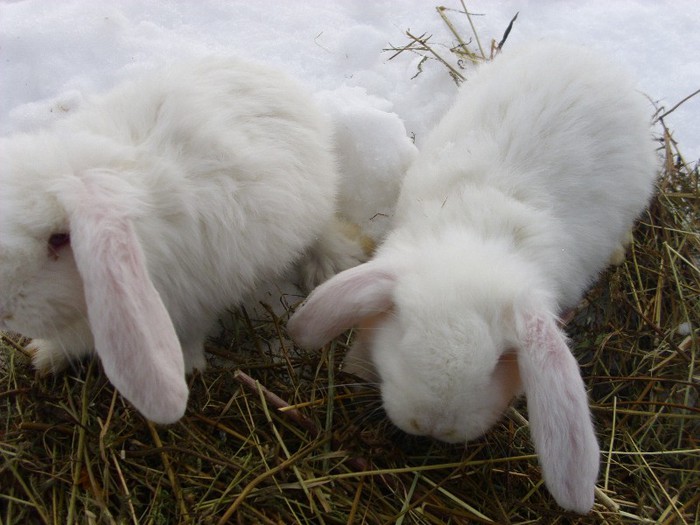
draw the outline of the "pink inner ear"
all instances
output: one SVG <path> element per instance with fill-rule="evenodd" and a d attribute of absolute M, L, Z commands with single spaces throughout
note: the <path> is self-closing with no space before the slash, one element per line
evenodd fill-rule
<path fill-rule="evenodd" d="M 564 508 L 586 514 L 593 505 L 595 484 L 599 465 L 599 450 L 591 419 L 585 388 L 576 361 L 570 352 L 563 334 L 558 330 L 554 318 L 541 315 L 526 315 L 520 333 L 522 346 L 518 361 L 528 404 L 531 432 L 540 461 L 547 486 L 559 504 Z"/>
<path fill-rule="evenodd" d="M 396 282 L 394 276 L 375 262 L 368 262 L 340 273 L 316 288 L 288 322 L 288 330 L 293 339 L 304 348 L 318 348 L 351 327 L 370 317 L 376 316 L 390 309 L 393 303 L 391 295 Z"/>
<path fill-rule="evenodd" d="M 88 316 L 95 341 L 95 348 L 102 361 L 106 374 L 120 393 L 148 418 L 159 423 L 170 423 L 179 419 L 185 411 L 189 391 L 184 376 L 184 363 L 180 343 L 167 311 L 149 276 L 145 257 L 131 220 L 119 213 L 119 206 L 110 202 L 115 197 L 95 186 L 79 188 L 83 198 L 72 203 L 76 207 L 71 215 L 71 237 L 76 264 L 83 280 Z"/>
<path fill-rule="evenodd" d="M 342 366 L 342 370 L 347 373 L 354 375 L 362 379 L 364 383 L 374 384 L 378 385 L 381 381 L 381 378 L 376 370 L 374 360 L 371 353 L 374 331 L 391 314 L 391 310 L 387 311 L 364 319 L 357 324 L 356 333 L 351 347 L 345 356 Z"/>
<path fill-rule="evenodd" d="M 522 393 L 523 389 L 517 357 L 517 353 L 514 350 L 505 352 L 499 357 L 494 374 L 495 383 L 499 385 L 502 397 L 508 402 Z"/>
<path fill-rule="evenodd" d="M 76 260 L 84 282 L 86 300 L 97 352 L 101 359 L 106 373 L 117 389 L 147 417 L 155 422 L 166 423 L 174 422 L 183 415 L 187 402 L 188 390 L 184 377 L 184 365 L 181 347 L 168 313 L 148 276 L 141 250 L 130 223 L 126 221 L 113 221 L 105 231 L 95 231 L 92 225 L 88 227 L 94 238 L 81 227 L 75 229 L 81 233 L 75 236 Z M 87 245 L 90 251 L 86 254 L 82 251 Z"/>

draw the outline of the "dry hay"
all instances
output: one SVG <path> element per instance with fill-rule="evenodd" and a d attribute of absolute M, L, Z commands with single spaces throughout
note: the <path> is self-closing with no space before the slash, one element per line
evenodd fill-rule
<path fill-rule="evenodd" d="M 54 377 L 37 377 L 22 349 L 25 340 L 4 334 L 0 354 L 0 524 L 57 523 L 310 523 L 427 524 L 466 523 L 700 523 L 700 416 L 697 365 L 700 311 L 700 194 L 698 168 L 686 164 L 668 132 L 659 140 L 665 162 L 657 196 L 639 224 L 625 262 L 605 273 L 580 306 L 568 327 L 588 390 L 603 455 L 595 508 L 584 518 L 560 510 L 544 487 L 530 439 L 522 401 L 483 438 L 461 447 L 404 435 L 384 419 L 376 391 L 348 389 L 353 379 L 336 370 L 351 335 L 342 337 L 318 353 L 299 352 L 286 337 L 283 320 L 270 315 L 252 319 L 244 312 L 237 313 L 208 348 L 210 370 L 190 378 L 191 395 L 187 415 L 177 424 L 157 428 L 143 419 L 112 388 L 95 359 Z"/>

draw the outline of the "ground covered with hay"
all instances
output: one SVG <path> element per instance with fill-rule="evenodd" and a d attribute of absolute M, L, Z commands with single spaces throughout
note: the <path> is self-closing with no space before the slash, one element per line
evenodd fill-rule
<path fill-rule="evenodd" d="M 589 392 L 601 448 L 601 468 L 594 509 L 587 517 L 561 511 L 545 488 L 529 435 L 525 404 L 521 401 L 482 439 L 459 446 L 409 436 L 392 427 L 383 416 L 377 391 L 348 388 L 354 379 L 337 370 L 353 334 L 347 334 L 315 354 L 298 350 L 285 334 L 286 317 L 270 313 L 234 312 L 208 346 L 209 370 L 190 378 L 191 397 L 186 415 L 177 425 L 154 426 L 132 409 L 107 381 L 97 360 L 86 361 L 57 376 L 38 377 L 24 349 L 27 339 L 3 333 L 0 343 L 0 525 L 46 523 L 101 523 L 162 524 L 187 523 L 431 524 L 504 523 L 700 524 L 700 374 L 698 361 L 700 341 L 700 185 L 697 165 L 686 163 L 660 118 L 659 154 L 665 159 L 656 197 L 638 225 L 624 263 L 608 270 L 577 309 L 567 328 Z M 432 54 L 427 38 L 410 35 L 409 45 L 393 50 Z"/>
<path fill-rule="evenodd" d="M 664 142 L 666 161 L 657 196 L 636 230 L 625 263 L 608 271 L 588 295 L 567 327 L 589 391 L 603 456 L 595 508 L 583 518 L 560 510 L 544 486 L 529 436 L 525 404 L 519 403 L 486 437 L 462 447 L 404 435 L 384 420 L 376 392 L 348 389 L 352 379 L 337 370 L 348 341 L 347 335 L 315 354 L 298 351 L 286 337 L 283 318 L 235 313 L 219 337 L 208 346 L 211 369 L 190 379 L 191 397 L 187 415 L 177 424 L 159 428 L 144 420 L 114 391 L 94 359 L 55 377 L 37 377 L 23 351 L 24 340 L 3 334 L 0 365 L 0 524 L 57 523 L 407 523 L 700 523 L 700 411 L 698 399 L 698 320 L 700 316 L 700 192 L 697 167 L 685 165 L 668 136 Z"/>

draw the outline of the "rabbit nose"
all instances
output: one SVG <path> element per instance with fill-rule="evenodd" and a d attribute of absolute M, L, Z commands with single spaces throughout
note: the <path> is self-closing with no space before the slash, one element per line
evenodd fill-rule
<path fill-rule="evenodd" d="M 416 418 L 411 418 L 409 421 L 409 425 L 414 433 L 418 435 L 430 436 L 439 440 L 452 443 L 453 442 L 461 441 L 459 434 L 452 426 L 441 425 L 430 422 L 426 423 L 421 421 Z"/>
<path fill-rule="evenodd" d="M 444 442 L 451 443 L 455 443 L 462 442 L 466 441 L 462 435 L 453 427 L 441 428 L 437 428 L 432 431 L 430 435 L 436 439 Z"/>
<path fill-rule="evenodd" d="M 417 434 L 421 435 L 425 434 L 425 432 L 422 427 L 422 426 L 419 421 L 415 418 L 411 418 L 409 421 L 409 425 Z"/>
<path fill-rule="evenodd" d="M 434 434 L 434 437 L 438 439 L 449 443 L 453 443 L 461 441 L 464 441 L 460 436 L 458 432 L 454 428 L 448 429 L 450 430 L 440 432 L 439 434 Z"/>

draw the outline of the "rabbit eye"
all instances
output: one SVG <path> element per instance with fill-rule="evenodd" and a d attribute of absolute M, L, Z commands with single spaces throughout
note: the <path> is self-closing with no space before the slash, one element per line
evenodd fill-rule
<path fill-rule="evenodd" d="M 58 250 L 70 243 L 70 235 L 67 233 L 57 233 L 51 235 L 48 240 L 49 250 L 49 255 L 55 259 L 59 258 L 58 257 Z"/>
<path fill-rule="evenodd" d="M 52 234 L 49 239 L 49 244 L 52 248 L 57 249 L 69 243 L 70 241 L 70 235 L 67 233 L 59 233 L 55 234 Z"/>

